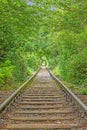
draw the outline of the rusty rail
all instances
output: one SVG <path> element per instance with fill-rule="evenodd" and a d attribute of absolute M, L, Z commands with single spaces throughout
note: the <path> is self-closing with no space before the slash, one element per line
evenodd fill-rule
<path fill-rule="evenodd" d="M 15 97 L 19 95 L 26 86 L 36 75 L 40 69 L 40 67 L 27 81 L 23 84 L 12 94 L 0 105 L 0 113 L 2 113 L 4 109 L 8 106 Z"/>
<path fill-rule="evenodd" d="M 55 80 L 59 83 L 61 87 L 68 96 L 69 94 L 69 98 L 70 96 L 71 98 L 81 109 L 84 113 L 85 114 L 87 114 L 87 107 L 75 94 L 68 88 L 66 88 L 68 87 L 64 85 L 52 72 L 48 69 L 47 69 L 50 74 L 53 78 Z"/>

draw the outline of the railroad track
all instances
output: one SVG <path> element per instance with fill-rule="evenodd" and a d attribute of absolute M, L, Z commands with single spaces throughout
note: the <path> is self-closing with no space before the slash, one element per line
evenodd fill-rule
<path fill-rule="evenodd" d="M 38 73 L 37 73 L 34 75 L 35 77 L 30 85 L 28 83 L 33 77 L 33 76 L 14 93 L 0 106 L 1 118 L 0 125 L 1 123 L 0 129 L 3 130 L 55 130 L 87 130 L 87 106 L 86 106 L 67 88 L 57 78 L 50 72 L 45 68 L 41 68 Z M 7 104 L 9 106 L 6 108 Z M 26 85 L 26 90 L 25 88 Z M 4 111 L 2 110 L 5 109 Z"/>

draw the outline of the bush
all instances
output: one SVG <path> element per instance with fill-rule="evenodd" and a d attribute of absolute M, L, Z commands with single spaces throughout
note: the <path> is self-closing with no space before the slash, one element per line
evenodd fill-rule
<path fill-rule="evenodd" d="M 10 64 L 12 63 L 8 60 L 5 61 L 5 62 L 0 65 L 0 86 L 2 86 L 6 83 L 12 78 L 14 67 L 14 66 Z"/>
<path fill-rule="evenodd" d="M 86 83 L 87 79 L 87 48 L 84 49 L 79 53 L 77 55 L 73 55 L 71 59 L 70 58 L 69 70 L 67 78 L 67 80 L 78 84 L 82 84 L 87 85 L 87 81 Z"/>

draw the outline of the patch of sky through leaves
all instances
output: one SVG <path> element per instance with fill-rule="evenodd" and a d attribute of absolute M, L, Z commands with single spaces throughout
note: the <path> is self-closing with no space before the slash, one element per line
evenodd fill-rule
<path fill-rule="evenodd" d="M 36 3 L 29 0 L 27 1 L 27 5 L 31 6 L 35 6 L 33 5 L 40 7 L 42 7 L 44 10 L 44 6 L 40 4 L 37 5 Z M 56 10 L 56 7 L 54 5 L 50 5 L 52 6 L 48 9 L 51 10 Z"/>
<path fill-rule="evenodd" d="M 27 5 L 32 6 L 36 4 L 33 2 L 29 1 L 28 0 Z"/>

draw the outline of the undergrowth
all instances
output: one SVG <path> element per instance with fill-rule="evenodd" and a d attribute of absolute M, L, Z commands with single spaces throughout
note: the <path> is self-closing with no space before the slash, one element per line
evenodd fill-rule
<path fill-rule="evenodd" d="M 87 95 L 87 88 L 82 86 L 70 83 L 69 83 L 65 81 L 63 81 L 63 82 L 68 88 L 77 93 L 84 94 L 82 95 Z"/>

